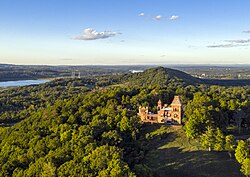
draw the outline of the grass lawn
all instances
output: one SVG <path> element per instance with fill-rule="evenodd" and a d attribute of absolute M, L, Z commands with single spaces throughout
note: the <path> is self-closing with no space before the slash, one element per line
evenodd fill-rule
<path fill-rule="evenodd" d="M 198 142 L 193 141 L 189 142 L 185 136 L 184 131 L 180 128 L 168 128 L 168 135 L 163 138 L 160 138 L 156 136 L 151 138 L 148 142 L 148 151 L 146 154 L 144 164 L 151 168 L 155 177 L 243 177 L 240 171 L 240 166 L 235 159 L 230 159 L 227 152 L 210 152 L 206 151 L 200 146 Z M 145 128 L 146 133 L 153 134 L 153 132 L 158 131 L 159 133 L 160 125 L 150 125 Z"/>

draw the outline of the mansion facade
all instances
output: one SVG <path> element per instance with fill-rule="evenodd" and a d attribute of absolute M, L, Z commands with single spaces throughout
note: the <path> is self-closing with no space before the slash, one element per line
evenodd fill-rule
<path fill-rule="evenodd" d="M 172 102 L 168 108 L 166 104 L 163 105 L 161 100 L 158 101 L 157 109 L 157 113 L 152 113 L 148 111 L 148 107 L 144 107 L 140 106 L 139 108 L 139 112 L 138 114 L 143 122 L 162 123 L 166 123 L 181 124 L 182 120 L 182 105 L 179 96 L 174 96 L 174 98 Z"/>

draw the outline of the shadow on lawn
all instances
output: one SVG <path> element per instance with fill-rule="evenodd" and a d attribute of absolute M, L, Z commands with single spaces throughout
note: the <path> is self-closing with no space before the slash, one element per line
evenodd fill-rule
<path fill-rule="evenodd" d="M 173 142 L 178 136 L 172 132 L 166 139 L 158 140 L 153 140 L 150 146 L 153 147 L 147 154 L 145 160 L 145 164 L 152 169 L 153 173 L 155 177 L 243 177 L 240 171 L 240 167 L 238 163 L 234 159 L 230 159 L 227 152 L 211 152 L 199 150 L 193 151 L 189 151 L 180 147 L 176 147 L 162 148 L 162 145 Z"/>
<path fill-rule="evenodd" d="M 173 147 L 175 148 L 160 149 L 154 150 L 156 151 L 150 153 L 147 157 L 149 164 L 147 164 L 153 171 L 155 176 L 159 177 L 163 176 L 172 177 L 241 177 L 240 168 L 236 161 L 229 158 L 225 152 L 214 152 L 198 151 L 186 152 L 179 148 Z"/>

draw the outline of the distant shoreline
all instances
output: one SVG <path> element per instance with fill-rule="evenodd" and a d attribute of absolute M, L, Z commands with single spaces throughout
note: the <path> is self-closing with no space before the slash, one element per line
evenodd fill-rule
<path fill-rule="evenodd" d="M 29 79 L 31 80 L 24 80 L 8 81 L 0 82 L 0 88 L 18 87 L 21 86 L 38 85 L 41 84 L 52 81 L 50 80 L 44 80 L 40 79 L 34 80 Z"/>

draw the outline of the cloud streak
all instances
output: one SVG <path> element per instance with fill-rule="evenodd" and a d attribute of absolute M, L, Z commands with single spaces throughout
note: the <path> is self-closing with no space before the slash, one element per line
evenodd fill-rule
<path fill-rule="evenodd" d="M 104 39 L 116 36 L 117 35 L 122 33 L 114 32 L 110 31 L 98 32 L 91 28 L 86 28 L 80 35 L 73 38 L 75 40 L 93 40 Z"/>
<path fill-rule="evenodd" d="M 231 44 L 223 44 L 213 45 L 209 45 L 206 47 L 211 48 L 225 48 L 240 47 L 249 46 L 249 44 L 235 44 L 229 43 Z"/>
<path fill-rule="evenodd" d="M 209 48 L 225 48 L 240 47 L 245 47 L 250 45 L 250 39 L 238 39 L 234 40 L 224 40 L 224 42 L 228 42 L 226 44 L 222 44 L 210 45 L 206 46 Z"/>
<path fill-rule="evenodd" d="M 225 42 L 236 43 L 241 44 L 250 43 L 250 39 L 245 39 L 247 40 L 225 40 Z"/>
<path fill-rule="evenodd" d="M 160 15 L 158 15 L 154 17 L 151 19 L 156 20 L 161 20 L 165 18 L 172 21 L 175 20 L 176 20 L 180 17 L 179 16 L 173 15 L 169 17 L 164 17 Z"/>
<path fill-rule="evenodd" d="M 163 16 L 159 14 L 159 15 L 149 18 L 149 19 L 157 21 L 164 20 L 168 20 L 173 21 L 179 19 L 179 16 L 175 15 L 170 16 L 166 17 L 168 16 Z M 139 15 L 139 16 L 143 16 L 146 14 L 142 13 L 140 14 Z"/>
<path fill-rule="evenodd" d="M 179 17 L 180 16 L 172 15 L 173 16 L 169 17 L 169 20 L 177 20 Z"/>

